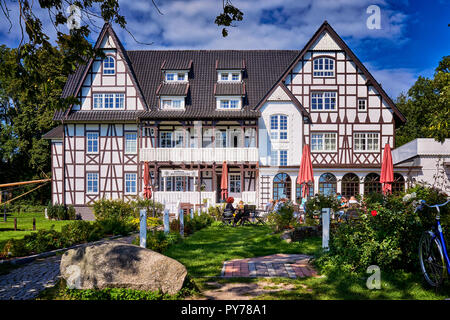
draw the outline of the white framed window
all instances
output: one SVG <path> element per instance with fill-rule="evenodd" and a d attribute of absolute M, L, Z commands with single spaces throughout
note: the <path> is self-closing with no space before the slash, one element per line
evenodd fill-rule
<path fill-rule="evenodd" d="M 173 147 L 172 140 L 172 133 L 174 132 L 168 131 L 161 131 L 160 134 L 159 148 L 171 148 Z"/>
<path fill-rule="evenodd" d="M 273 166 L 277 166 L 278 164 L 278 150 L 271 150 L 270 159 L 270 165 Z"/>
<path fill-rule="evenodd" d="M 312 92 L 311 95 L 311 109 L 314 110 L 336 110 L 336 96 L 337 96 L 336 92 Z"/>
<path fill-rule="evenodd" d="M 137 174 L 135 173 L 125 173 L 125 194 L 136 194 L 137 192 Z"/>
<path fill-rule="evenodd" d="M 230 193 L 241 193 L 241 178 L 240 174 L 229 174 L 229 189 Z"/>
<path fill-rule="evenodd" d="M 90 194 L 94 194 L 98 193 L 98 173 L 94 173 L 90 172 L 91 173 L 87 173 L 86 177 L 87 181 L 87 188 L 86 192 Z"/>
<path fill-rule="evenodd" d="M 322 58 L 318 58 L 314 59 L 313 66 L 313 76 L 316 77 L 334 77 L 335 71 L 335 67 L 334 69 L 335 64 L 333 59 L 329 58 L 321 57 Z"/>
<path fill-rule="evenodd" d="M 367 100 L 365 99 L 358 99 L 358 111 L 366 111 L 367 109 Z"/>
<path fill-rule="evenodd" d="M 218 100 L 218 109 L 229 110 L 237 110 L 241 109 L 241 98 L 221 98 L 219 99 Z"/>
<path fill-rule="evenodd" d="M 103 74 L 108 75 L 114 75 L 115 73 L 115 61 L 114 57 L 110 56 L 107 56 L 103 61 Z"/>
<path fill-rule="evenodd" d="M 311 136 L 311 152 L 336 152 L 337 150 L 337 133 L 312 133 Z"/>
<path fill-rule="evenodd" d="M 364 151 L 374 152 L 379 151 L 379 133 L 354 133 L 354 151 L 357 152 L 366 152 Z"/>
<path fill-rule="evenodd" d="M 125 133 L 125 153 L 137 153 L 137 133 L 133 133 L 129 132 L 131 133 Z"/>
<path fill-rule="evenodd" d="M 86 133 L 87 147 L 87 153 L 98 153 L 98 139 L 99 135 L 98 132 L 88 132 Z"/>
<path fill-rule="evenodd" d="M 282 166 L 287 166 L 288 162 L 288 151 L 286 150 L 279 150 L 280 159 L 279 160 L 279 165 Z"/>
<path fill-rule="evenodd" d="M 165 81 L 168 82 L 187 82 L 188 80 L 188 72 L 183 72 L 169 71 L 165 73 Z"/>
<path fill-rule="evenodd" d="M 270 134 L 271 140 L 283 140 L 287 141 L 288 135 L 288 127 L 287 123 L 289 118 L 285 115 L 272 115 L 270 118 Z"/>
<path fill-rule="evenodd" d="M 218 74 L 218 82 L 222 82 L 220 81 L 227 82 L 240 82 L 242 79 L 242 75 L 241 71 L 238 71 L 229 70 L 225 71 L 219 71 Z"/>
<path fill-rule="evenodd" d="M 176 97 L 163 97 L 165 98 L 161 98 L 161 109 L 166 110 L 184 110 L 185 105 L 184 104 L 184 98 Z"/>
<path fill-rule="evenodd" d="M 125 108 L 124 104 L 124 100 L 125 94 L 123 93 L 96 93 L 98 94 L 93 94 L 93 109 L 123 109 Z"/>

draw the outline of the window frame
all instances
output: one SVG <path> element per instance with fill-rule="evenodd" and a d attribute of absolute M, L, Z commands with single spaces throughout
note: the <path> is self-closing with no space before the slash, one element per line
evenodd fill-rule
<path fill-rule="evenodd" d="M 123 172 L 125 173 L 124 178 L 124 194 L 127 195 L 136 195 L 138 190 L 137 185 L 137 173 L 135 172 Z M 130 185 L 131 190 L 129 192 L 128 189 L 128 182 L 134 183 L 134 187 L 133 185 Z M 134 176 L 134 179 L 131 180 L 127 178 L 130 176 Z M 134 188 L 134 192 L 133 190 Z"/>
<path fill-rule="evenodd" d="M 320 57 L 315 57 L 313 60 L 312 74 L 314 78 L 334 78 L 336 74 L 336 62 L 334 58 L 329 56 L 318 56 Z M 326 63 L 325 64 L 326 60 L 332 62 L 332 69 L 325 69 L 325 65 L 330 65 L 330 62 Z M 316 66 L 318 66 L 321 64 L 318 62 L 321 62 L 322 69 L 316 71 Z M 324 74 L 328 72 L 332 74 Z M 321 74 L 315 74 L 317 73 L 323 73 Z M 324 71 L 327 70 L 329 71 Z"/>
<path fill-rule="evenodd" d="M 216 109 L 219 110 L 230 110 L 232 111 L 237 110 L 241 110 L 242 108 L 242 97 L 235 97 L 232 96 L 228 97 L 219 97 L 217 98 Z M 230 107 L 232 106 L 232 102 L 236 102 L 236 107 L 234 108 Z M 224 104 L 226 101 L 226 107 Z"/>
<path fill-rule="evenodd" d="M 338 134 L 337 132 L 318 132 L 312 131 L 310 132 L 311 140 L 310 144 L 311 148 L 311 153 L 335 153 L 337 152 Z M 313 149 L 313 136 L 315 135 L 322 135 L 322 146 L 323 148 L 319 150 L 317 149 Z M 327 150 L 326 148 L 325 150 L 326 142 L 326 136 L 324 135 L 334 135 L 335 145 L 334 143 L 335 148 L 331 150 L 332 149 Z"/>
<path fill-rule="evenodd" d="M 103 59 L 102 64 L 102 75 L 110 76 L 116 74 L 116 58 L 111 55 L 107 55 L 105 59 Z M 111 65 L 111 58 L 112 60 L 112 68 Z M 108 66 L 105 65 L 109 64 L 108 65 Z"/>
<path fill-rule="evenodd" d="M 99 194 L 99 173 L 97 172 L 86 172 L 86 194 Z M 92 190 L 90 191 L 89 181 L 90 182 L 95 182 L 96 191 Z M 94 180 L 89 178 L 93 176 L 91 175 L 95 175 L 96 179 Z M 93 185 L 92 187 L 94 187 Z"/>
<path fill-rule="evenodd" d="M 270 129 L 269 134 L 271 142 L 272 141 L 283 142 L 287 142 L 289 141 L 288 136 L 289 136 L 288 132 L 289 124 L 289 119 L 288 115 L 282 114 L 272 114 L 269 119 L 270 123 Z M 282 123 L 282 119 L 285 118 L 285 129 L 281 129 Z M 276 127 L 274 130 L 273 127 L 274 121 L 272 120 L 276 118 Z M 281 139 L 282 133 L 285 138 Z"/>
<path fill-rule="evenodd" d="M 358 98 L 357 101 L 357 108 L 358 112 L 367 112 L 367 99 L 365 98 Z M 364 102 L 364 109 L 360 109 L 360 102 Z"/>
<path fill-rule="evenodd" d="M 241 82 L 242 80 L 242 71 L 240 70 L 220 70 L 219 72 L 218 70 L 217 82 L 227 82 L 234 83 Z M 238 79 L 233 79 L 233 75 L 238 75 Z M 226 79 L 221 78 L 225 75 L 226 75 Z"/>
<path fill-rule="evenodd" d="M 177 82 L 183 83 L 188 82 L 188 71 L 174 70 L 173 70 L 164 71 L 164 81 L 167 83 L 179 83 Z M 169 74 L 170 75 L 173 76 L 173 79 L 168 79 Z M 179 75 L 183 75 L 183 79 L 180 79 Z"/>
<path fill-rule="evenodd" d="M 125 145 L 125 154 L 137 154 L 138 144 L 138 136 L 137 131 L 127 131 L 124 133 Z M 130 144 L 130 139 L 127 137 L 131 135 L 134 135 L 135 137 L 134 142 L 132 145 L 131 143 L 132 147 L 134 143 L 134 147 L 135 148 L 131 149 L 129 148 Z"/>
<path fill-rule="evenodd" d="M 125 110 L 125 93 L 121 92 L 95 92 L 97 93 L 92 93 L 92 110 Z M 105 107 L 106 105 L 106 101 L 107 97 L 112 104 L 112 108 L 108 107 L 109 108 Z M 100 107 L 96 106 L 100 101 Z M 116 107 L 119 103 L 120 107 Z"/>
<path fill-rule="evenodd" d="M 241 193 L 242 191 L 242 186 L 241 175 L 238 173 L 229 173 L 228 175 L 229 185 L 229 189 L 228 189 L 230 193 Z M 240 191 L 235 191 L 238 189 Z M 234 186 L 234 190 L 233 192 L 233 188 Z"/>
<path fill-rule="evenodd" d="M 375 153 L 380 152 L 380 133 L 379 131 L 375 132 L 365 131 L 358 132 L 353 132 L 353 137 L 352 135 L 353 141 L 353 152 L 358 153 Z M 369 146 L 367 134 L 368 135 L 370 134 L 377 135 L 377 140 L 376 138 L 377 144 L 377 148 L 375 149 L 363 149 L 357 148 L 357 140 L 356 135 L 365 135 L 364 140 L 365 146 Z M 357 138 L 360 139 L 362 138 Z"/>
<path fill-rule="evenodd" d="M 326 90 L 322 91 L 311 91 L 310 96 L 310 108 L 312 112 L 337 112 L 338 110 L 338 92 L 336 91 L 329 91 Z M 326 104 L 325 99 L 332 99 L 334 98 L 334 108 L 327 109 L 325 108 Z M 318 105 L 318 100 L 314 105 L 313 102 L 314 99 L 320 99 L 321 103 L 321 108 L 318 108 L 319 104 Z M 331 96 L 327 97 L 326 94 L 334 94 L 334 97 Z M 315 97 L 312 95 L 318 95 L 320 94 L 321 96 Z M 316 105 L 315 109 L 313 106 Z M 331 105 L 331 100 L 330 102 L 330 107 Z"/>
<path fill-rule="evenodd" d="M 99 131 L 86 131 L 86 153 L 89 154 L 98 154 L 99 152 Z M 89 136 L 91 134 L 96 134 L 96 140 L 95 138 L 96 145 L 96 149 L 95 151 L 91 150 L 90 152 L 89 148 L 89 144 L 90 140 L 91 140 Z"/>
<path fill-rule="evenodd" d="M 170 111 L 176 110 L 174 111 L 178 110 L 182 111 L 185 110 L 185 98 L 183 97 L 175 97 L 165 96 L 160 98 L 160 109 L 163 110 L 172 110 Z M 174 103 L 175 101 L 180 103 L 180 107 L 174 107 Z M 165 102 L 166 101 L 170 101 L 170 105 L 166 105 Z"/>

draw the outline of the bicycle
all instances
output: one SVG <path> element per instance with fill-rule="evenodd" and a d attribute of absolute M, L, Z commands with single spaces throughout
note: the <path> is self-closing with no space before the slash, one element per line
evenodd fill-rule
<path fill-rule="evenodd" d="M 419 244 L 419 259 L 421 270 L 426 281 L 431 287 L 438 287 L 443 281 L 445 276 L 450 274 L 450 262 L 440 220 L 440 210 L 439 208 L 444 206 L 450 202 L 450 199 L 443 204 L 429 205 L 423 200 L 420 200 L 420 205 L 416 208 L 416 212 L 422 209 L 424 205 L 430 208 L 436 208 L 437 212 L 436 219 L 436 225 L 430 230 L 424 232 L 421 237 Z"/>

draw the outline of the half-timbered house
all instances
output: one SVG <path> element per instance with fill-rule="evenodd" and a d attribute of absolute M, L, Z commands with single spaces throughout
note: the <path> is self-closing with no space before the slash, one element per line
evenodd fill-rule
<path fill-rule="evenodd" d="M 340 193 L 354 195 L 381 189 L 379 178 L 383 148 L 386 143 L 395 146 L 395 128 L 405 120 L 385 91 L 328 23 L 324 22 L 302 50 L 162 50 L 126 51 L 109 23 L 104 25 L 95 46 L 104 50 L 106 59 L 92 59 L 70 76 L 63 91 L 63 97 L 74 96 L 81 102 L 66 110 L 55 112 L 54 120 L 61 124 L 44 136 L 52 141 L 52 203 L 73 205 L 80 211 L 86 210 L 94 201 L 103 197 L 129 199 L 143 194 L 143 163 L 149 162 L 154 200 L 170 204 L 179 202 L 197 204 L 208 200 L 211 204 L 219 201 L 223 161 L 228 163 L 228 194 L 247 203 L 262 205 L 272 198 L 286 197 L 298 202 L 300 187 L 296 183 L 303 145 L 310 144 L 315 180 L 311 193 Z M 397 188 L 404 188 L 403 168 L 396 170 Z"/>

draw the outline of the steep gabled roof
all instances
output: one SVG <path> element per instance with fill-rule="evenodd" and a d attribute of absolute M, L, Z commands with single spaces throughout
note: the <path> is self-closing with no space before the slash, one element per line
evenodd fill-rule
<path fill-rule="evenodd" d="M 130 72 L 130 76 L 133 83 L 137 89 L 138 96 L 141 100 L 142 104 L 147 108 L 143 95 L 138 82 L 136 78 L 126 51 L 116 34 L 111 25 L 107 21 L 104 25 L 101 31 L 94 47 L 96 49 L 100 48 L 100 46 L 105 38 L 105 37 L 109 36 L 113 39 L 117 52 L 122 55 L 126 69 Z M 95 59 L 90 58 L 85 65 L 80 66 L 75 73 L 69 76 L 64 88 L 62 92 L 62 99 L 70 96 L 78 97 L 77 96 L 93 63 Z M 71 106 L 65 113 L 65 118 L 67 117 L 73 107 Z"/>
<path fill-rule="evenodd" d="M 320 37 L 324 32 L 328 32 L 331 37 L 338 45 L 353 61 L 368 79 L 367 83 L 373 86 L 381 95 L 393 111 L 396 124 L 405 123 L 406 119 L 404 116 L 396 106 L 392 100 L 386 93 L 379 83 L 378 83 L 367 69 L 353 52 L 342 39 L 328 23 L 326 20 L 315 33 L 292 63 L 280 78 L 274 85 L 271 91 L 270 90 L 258 105 L 258 109 L 266 100 L 276 86 L 280 83 L 284 82 L 289 74 L 304 56 L 312 46 Z"/>

